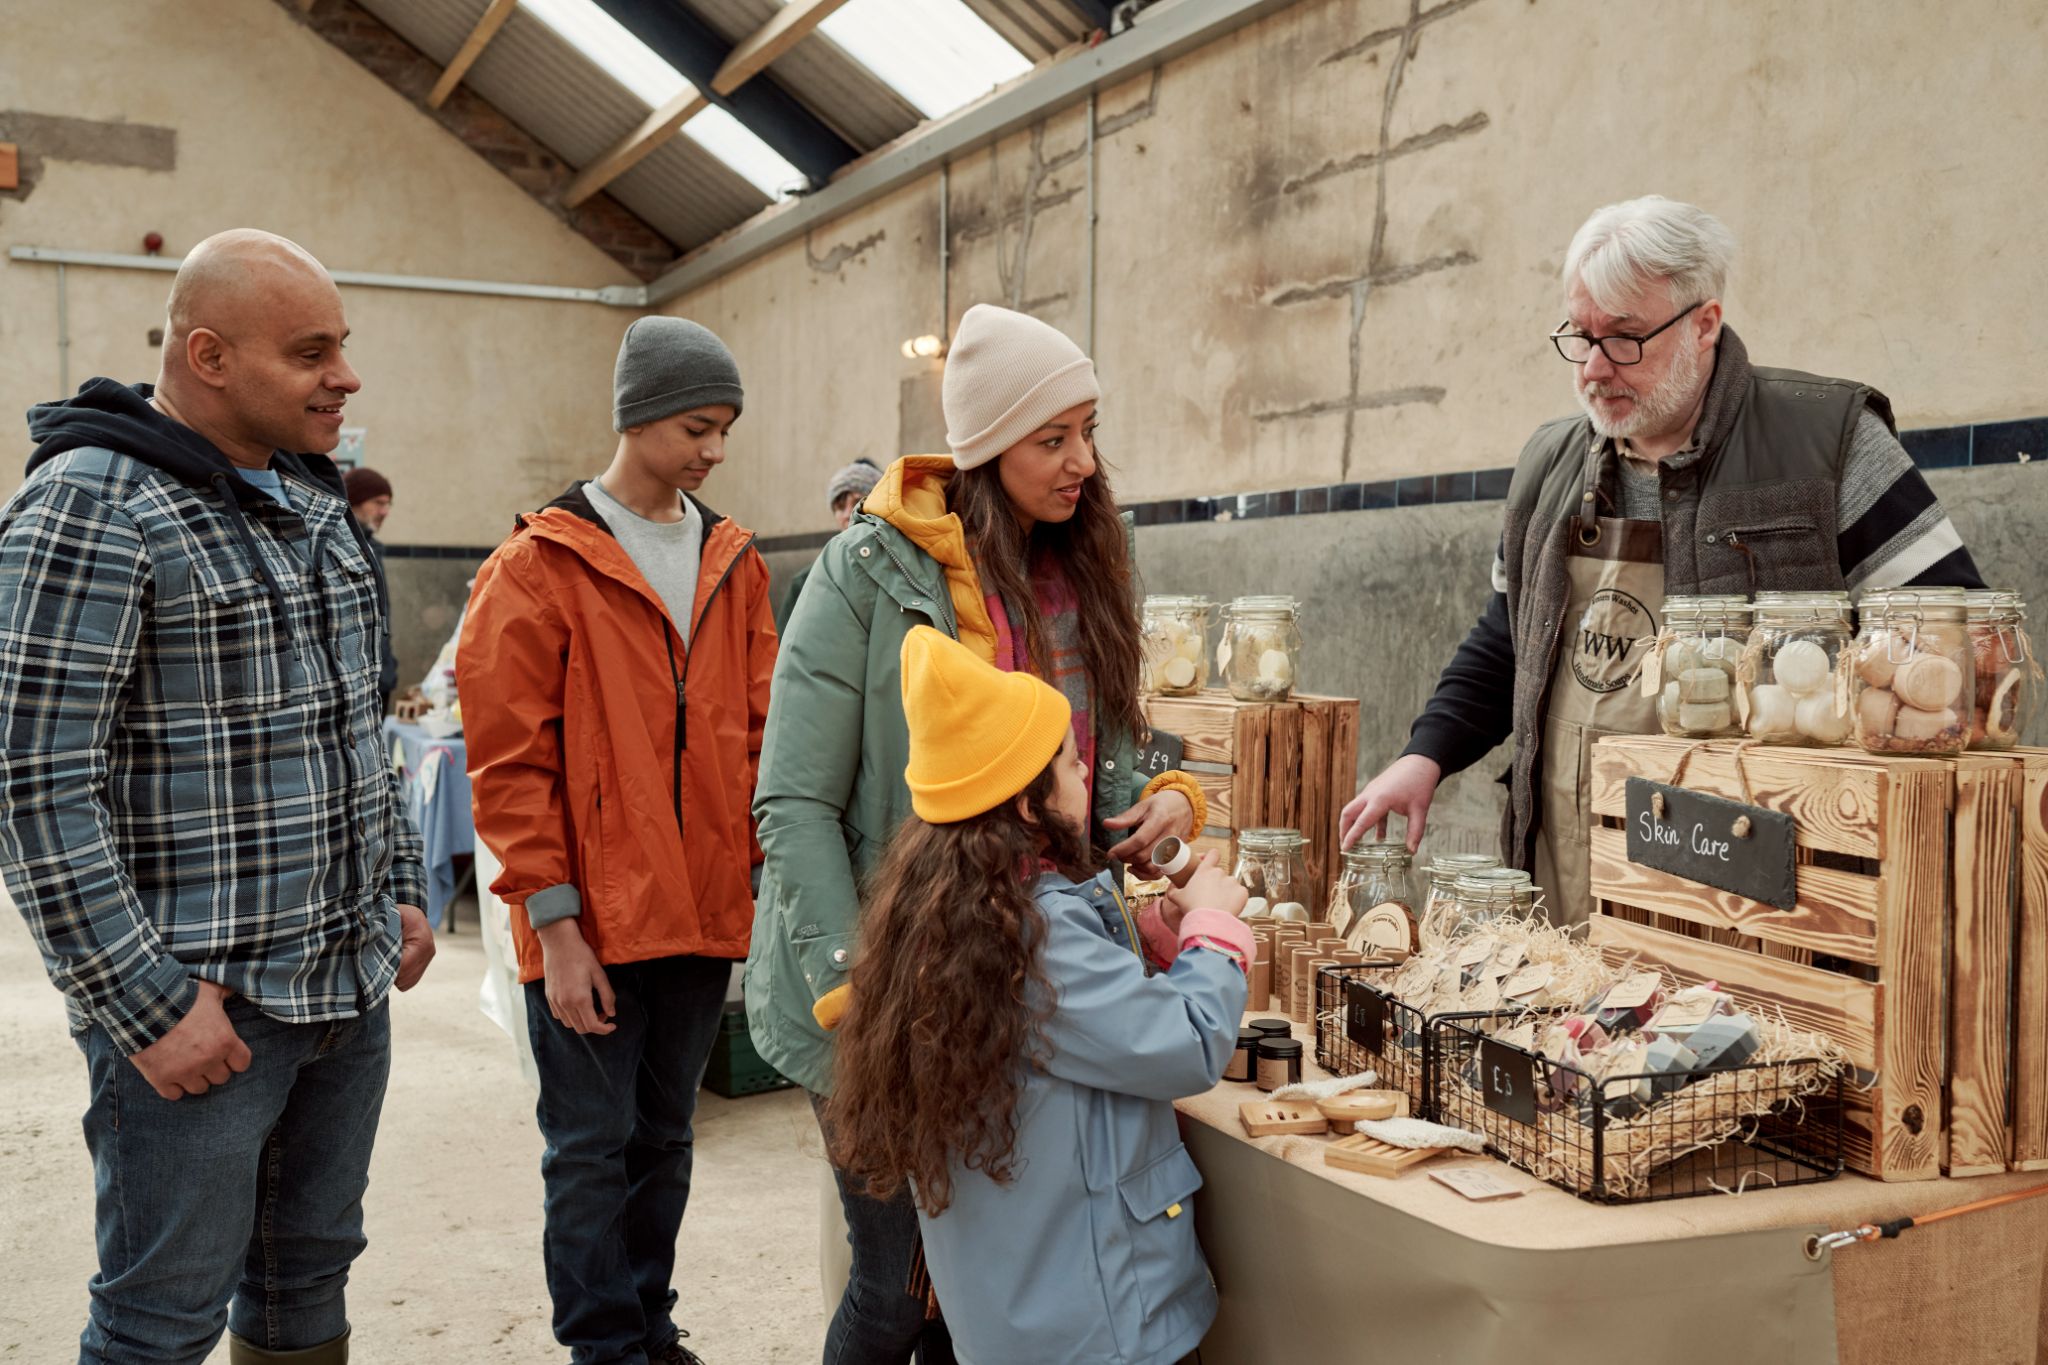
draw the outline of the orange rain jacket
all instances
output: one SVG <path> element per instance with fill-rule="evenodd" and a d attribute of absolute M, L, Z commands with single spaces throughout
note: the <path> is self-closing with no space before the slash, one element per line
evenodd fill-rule
<path fill-rule="evenodd" d="M 776 648 L 767 568 L 747 530 L 699 503 L 706 526 L 689 644 L 686 649 L 663 604 L 578 486 L 527 518 L 479 571 L 459 643 L 457 670 L 478 835 L 503 865 L 490 889 L 509 903 L 522 982 L 543 977 L 541 946 L 528 921 L 526 901 L 537 894 L 578 906 L 581 931 L 602 964 L 617 964 L 681 955 L 745 958 L 753 917 L 749 865 L 760 860 L 750 814 Z"/>

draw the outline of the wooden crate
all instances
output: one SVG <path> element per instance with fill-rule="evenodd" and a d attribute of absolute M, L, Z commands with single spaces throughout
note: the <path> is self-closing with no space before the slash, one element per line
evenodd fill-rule
<path fill-rule="evenodd" d="M 2014 952 L 2015 972 L 2011 1166 L 2028 1171 L 2048 1169 L 2048 750 L 2032 749 L 2017 753 L 2022 770 L 2019 798 L 2019 910 Z"/>
<path fill-rule="evenodd" d="M 1301 695 L 1286 703 L 1241 703 L 1224 691 L 1210 690 L 1189 698 L 1145 697 L 1148 722 L 1182 738 L 1184 768 L 1201 786 L 1210 806 L 1208 826 L 1195 846 L 1222 851 L 1227 865 L 1235 856 L 1235 833 L 1246 828 L 1275 826 L 1299 829 L 1308 837 L 1307 864 L 1318 897 L 1335 877 L 1338 818 L 1355 776 L 1360 705 L 1353 699 Z"/>
<path fill-rule="evenodd" d="M 1592 884 L 1597 907 L 1589 940 L 1612 958 L 1634 957 L 1684 980 L 1714 979 L 1740 999 L 1835 1039 L 1857 1072 L 1844 1087 L 1847 1129 L 1843 1154 L 1852 1168 L 1888 1181 L 1935 1178 L 1949 1154 L 1944 1140 L 1950 903 L 1950 846 L 1957 764 L 1947 760 L 1871 756 L 1857 751 L 1749 747 L 1741 757 L 1754 803 L 1793 815 L 1796 843 L 1798 904 L 1785 911 L 1628 862 L 1624 830 L 1627 779 L 1635 775 L 1668 783 L 1686 752 L 1697 748 L 1682 774 L 1684 787 L 1740 801 L 1734 741 L 1703 744 L 1657 736 L 1607 739 L 1596 745 L 1592 768 Z"/>

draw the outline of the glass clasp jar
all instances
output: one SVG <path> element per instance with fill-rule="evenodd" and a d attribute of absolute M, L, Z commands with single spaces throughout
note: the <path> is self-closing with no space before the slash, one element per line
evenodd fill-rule
<path fill-rule="evenodd" d="M 1290 698 L 1297 676 L 1301 645 L 1296 598 L 1281 596 L 1257 596 L 1236 598 L 1227 609 L 1226 623 L 1217 652 L 1218 669 L 1227 688 L 1237 700 L 1251 702 L 1279 702 Z"/>
<path fill-rule="evenodd" d="M 1458 878 L 1468 872 L 1501 867 L 1501 861 L 1497 855 L 1478 853 L 1453 853 L 1437 855 L 1430 864 L 1428 887 L 1419 916 L 1419 935 L 1424 942 L 1433 945 L 1443 940 L 1447 926 L 1456 921 L 1453 912 Z"/>
<path fill-rule="evenodd" d="M 1345 938 L 1349 948 L 1372 955 L 1395 951 L 1411 954 L 1418 949 L 1417 922 L 1411 877 L 1412 857 L 1404 841 L 1362 842 L 1343 852 L 1342 866 L 1327 900 L 1327 918 L 1336 934 Z"/>
<path fill-rule="evenodd" d="M 1688 738 L 1717 738 L 1741 733 L 1734 696 L 1737 670 L 1749 638 L 1751 609 L 1744 597 L 1728 595 L 1677 596 L 1665 599 L 1663 626 L 1642 674 L 1644 691 L 1657 697 L 1657 715 L 1665 734 Z"/>
<path fill-rule="evenodd" d="M 1143 603 L 1142 626 L 1144 652 L 1141 691 L 1162 696 L 1186 696 L 1201 691 L 1208 679 L 1207 633 L 1214 604 L 1200 596 L 1147 596 Z"/>
<path fill-rule="evenodd" d="M 1306 922 L 1316 918 L 1315 896 L 1306 865 L 1307 839 L 1297 830 L 1273 827 L 1246 829 L 1238 835 L 1238 851 L 1233 877 L 1247 890 L 1248 900 L 1241 917 Z"/>
<path fill-rule="evenodd" d="M 1452 908 L 1454 936 L 1468 929 L 1506 918 L 1525 918 L 1534 910 L 1536 891 L 1529 872 L 1503 867 L 1491 867 L 1464 872 L 1456 879 Z"/>
<path fill-rule="evenodd" d="M 2007 750 L 2017 745 L 2032 716 L 2042 690 L 2043 671 L 2025 626 L 2025 606 L 2017 593 L 1993 590 L 1966 590 L 1966 607 L 1973 652 L 1974 702 L 1967 747 L 1980 750 Z"/>
<path fill-rule="evenodd" d="M 1966 596 L 1961 588 L 1922 587 L 1873 590 L 1865 595 L 1860 606 L 1861 627 L 1853 648 L 1853 710 L 1857 742 L 1868 752 L 1950 756 L 1964 751 L 1969 735 L 1969 703 L 1975 692 L 1975 653 L 1968 629 Z"/>
<path fill-rule="evenodd" d="M 1737 671 L 1735 698 L 1737 717 L 1752 739 L 1769 744 L 1826 747 L 1846 743 L 1853 728 L 1846 690 L 1838 685 L 1837 670 L 1852 641 L 1849 594 L 1834 591 L 1758 592 L 1754 603 L 1752 629 Z"/>

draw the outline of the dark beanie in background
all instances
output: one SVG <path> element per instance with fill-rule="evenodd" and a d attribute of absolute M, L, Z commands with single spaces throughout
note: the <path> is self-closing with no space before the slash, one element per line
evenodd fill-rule
<path fill-rule="evenodd" d="M 365 466 L 349 469 L 343 478 L 347 499 L 352 507 L 379 497 L 389 497 L 393 495 L 392 485 L 383 475 Z"/>
<path fill-rule="evenodd" d="M 737 364 L 725 344 L 711 331 L 694 322 L 670 316 L 647 316 L 634 321 L 626 332 L 616 361 L 614 387 L 614 426 L 617 431 L 662 420 L 691 408 L 727 403 L 738 413 L 744 399 Z"/>

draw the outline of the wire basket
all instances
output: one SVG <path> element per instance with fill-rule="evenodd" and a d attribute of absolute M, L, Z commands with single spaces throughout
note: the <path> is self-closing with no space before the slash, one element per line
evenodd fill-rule
<path fill-rule="evenodd" d="M 1842 1170 L 1843 1114 L 1840 1068 L 1818 1058 L 1703 1068 L 1686 1084 L 1670 1073 L 1596 1078 L 1585 1070 L 1491 1035 L 1492 1029 L 1527 1016 L 1494 1013 L 1442 1015 L 1431 1024 L 1429 1088 L 1437 1121 L 1485 1134 L 1490 1153 L 1590 1202 L 1622 1204 L 1813 1183 L 1831 1179 Z"/>
<path fill-rule="evenodd" d="M 1377 1073 L 1380 1087 L 1406 1092 L 1414 1115 L 1428 1118 L 1433 1112 L 1428 1090 L 1430 1037 L 1427 1016 L 1394 996 L 1387 987 L 1398 964 L 1376 963 L 1321 968 L 1316 983 L 1316 1061 L 1332 1075 L 1348 1076 L 1371 1070 Z"/>

